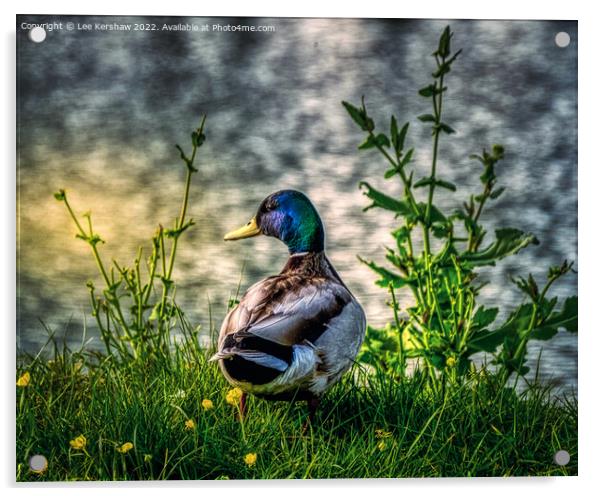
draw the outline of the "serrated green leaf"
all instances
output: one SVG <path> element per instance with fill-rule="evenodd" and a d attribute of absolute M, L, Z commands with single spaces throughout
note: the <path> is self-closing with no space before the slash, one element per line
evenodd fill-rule
<path fill-rule="evenodd" d="M 417 181 L 413 186 L 414 188 L 418 188 L 428 186 L 432 183 L 432 181 L 430 177 L 424 177 Z"/>
<path fill-rule="evenodd" d="M 431 114 L 423 114 L 419 116 L 418 115 L 418 119 L 423 122 L 436 122 L 436 117 Z"/>
<path fill-rule="evenodd" d="M 494 167 L 494 163 L 485 161 L 485 168 L 483 173 L 480 177 L 482 184 L 486 185 L 491 182 L 496 178 L 495 173 Z"/>
<path fill-rule="evenodd" d="M 575 333 L 578 329 L 578 301 L 577 296 L 573 296 L 566 299 L 561 310 L 553 313 L 541 324 L 532 330 L 530 337 L 534 339 L 543 340 L 551 339 L 560 329 L 564 329 L 568 332 Z"/>
<path fill-rule="evenodd" d="M 451 31 L 449 26 L 447 26 L 440 37 L 438 49 L 438 54 L 442 57 L 447 57 L 450 52 L 450 43 L 452 35 Z"/>
<path fill-rule="evenodd" d="M 429 177 L 424 177 L 415 183 L 413 187 L 417 188 L 433 185 L 447 189 L 451 191 L 456 191 L 456 187 L 453 183 L 439 179 L 433 179 Z"/>
<path fill-rule="evenodd" d="M 462 51 L 463 50 L 460 50 L 454 54 L 451 58 L 444 63 L 439 66 L 439 67 L 432 75 L 433 78 L 437 78 L 450 72 L 451 68 L 451 66 L 456 59 Z"/>
<path fill-rule="evenodd" d="M 166 237 L 170 238 L 174 238 L 178 237 L 185 231 L 190 227 L 195 224 L 194 220 L 190 219 L 180 227 L 179 228 L 169 229 L 165 229 L 164 232 Z"/>
<path fill-rule="evenodd" d="M 438 78 L 450 72 L 451 69 L 449 64 L 445 63 L 440 66 L 436 71 L 432 73 L 432 77 L 434 78 Z"/>
<path fill-rule="evenodd" d="M 482 329 L 495 321 L 499 311 L 498 307 L 487 308 L 480 306 L 475 313 L 472 319 L 471 330 L 478 330 Z"/>
<path fill-rule="evenodd" d="M 455 192 L 456 190 L 456 186 L 452 183 L 444 180 L 438 179 L 435 180 L 435 185 Z"/>
<path fill-rule="evenodd" d="M 399 132 L 398 143 L 400 153 L 404 148 L 406 136 L 409 128 L 409 122 L 406 122 L 402 128 Z"/>
<path fill-rule="evenodd" d="M 574 272 L 572 268 L 575 262 L 569 262 L 565 259 L 560 266 L 551 266 L 549 267 L 547 276 L 548 280 L 556 279 L 561 276 L 569 272 L 570 270 Z"/>
<path fill-rule="evenodd" d="M 446 362 L 446 358 L 443 354 L 430 352 L 426 352 L 425 354 L 427 359 L 435 368 L 439 370 L 443 370 L 445 368 Z"/>
<path fill-rule="evenodd" d="M 490 198 L 492 199 L 496 199 L 505 191 L 505 187 L 501 187 L 492 191 L 491 195 L 490 193 Z"/>
<path fill-rule="evenodd" d="M 419 94 L 424 97 L 432 97 L 435 93 L 435 86 L 432 84 L 429 85 L 419 90 Z"/>
<path fill-rule="evenodd" d="M 382 208 L 396 213 L 402 215 L 410 215 L 412 211 L 410 205 L 404 201 L 397 200 L 373 188 L 369 183 L 363 181 L 359 183 L 359 187 L 363 190 L 363 194 L 374 202 L 363 210 L 367 210 L 376 207 Z"/>
<path fill-rule="evenodd" d="M 515 285 L 535 302 L 539 301 L 539 289 L 537 284 L 532 274 L 530 272 L 526 280 L 524 277 L 520 276 L 511 279 Z"/>
<path fill-rule="evenodd" d="M 460 256 L 461 260 L 471 266 L 495 265 L 495 262 L 509 255 L 516 253 L 530 244 L 540 244 L 534 235 L 510 228 L 495 230 L 496 241 L 492 243 L 482 251 L 474 252 L 465 252 Z"/>
<path fill-rule="evenodd" d="M 411 160 L 414 152 L 414 148 L 410 148 L 406 153 L 401 160 L 400 165 L 401 169 L 402 168 L 408 164 Z"/>
<path fill-rule="evenodd" d="M 372 135 L 368 135 L 363 143 L 358 146 L 358 149 L 363 150 L 364 150 L 376 147 L 376 141 Z"/>
<path fill-rule="evenodd" d="M 394 288 L 399 288 L 404 286 L 408 284 L 408 280 L 401 276 L 392 272 L 385 268 L 378 265 L 374 262 L 363 258 L 358 255 L 358 259 L 376 273 L 382 277 L 375 282 L 378 286 L 386 288 L 389 287 L 389 284 L 392 284 Z"/>
<path fill-rule="evenodd" d="M 439 126 L 441 130 L 448 134 L 452 134 L 456 132 L 455 130 L 448 125 L 444 123 L 440 123 Z"/>
<path fill-rule="evenodd" d="M 445 224 L 449 221 L 447 218 L 435 205 L 431 205 L 430 214 L 430 224 L 438 223 Z M 417 206 L 421 217 L 423 221 L 426 214 L 426 209 L 427 205 L 423 202 L 417 203 Z"/>
<path fill-rule="evenodd" d="M 483 157 L 480 156 L 476 154 L 472 154 L 468 156 L 470 157 L 468 158 L 472 159 L 477 160 L 483 164 L 485 163 Z"/>
<path fill-rule="evenodd" d="M 447 238 L 449 234 L 449 230 L 447 226 L 441 226 L 443 225 L 436 224 L 431 227 L 433 234 L 436 238 L 443 239 Z"/>
<path fill-rule="evenodd" d="M 553 326 L 544 326 L 533 330 L 530 336 L 533 339 L 544 341 L 549 340 L 557 334 L 559 329 Z"/>
<path fill-rule="evenodd" d="M 409 230 L 407 226 L 403 225 L 391 232 L 391 234 L 395 239 L 399 241 L 403 241 L 409 239 L 411 235 L 411 231 Z"/>
<path fill-rule="evenodd" d="M 159 317 L 161 306 L 161 302 L 156 303 L 153 308 L 149 317 L 149 321 L 153 321 L 158 319 Z"/>
<path fill-rule="evenodd" d="M 532 304 L 524 304 L 513 312 L 502 326 L 497 329 L 490 331 L 485 329 L 475 332 L 467 344 L 470 354 L 481 351 L 493 353 L 506 340 L 518 340 L 519 333 L 527 328 L 531 319 L 532 309 Z"/>
<path fill-rule="evenodd" d="M 389 147 L 390 143 L 388 137 L 381 133 L 376 136 L 371 135 L 367 136 L 366 140 L 361 144 L 359 145 L 358 149 L 364 150 L 380 146 L 381 147 Z"/>
<path fill-rule="evenodd" d="M 398 128 L 396 119 L 394 115 L 391 116 L 390 128 L 390 132 L 391 142 L 395 150 L 398 151 Z"/>
<path fill-rule="evenodd" d="M 434 205 L 431 205 L 430 214 L 431 219 L 431 224 L 436 223 L 447 223 L 448 221 L 447 217 Z"/>
<path fill-rule="evenodd" d="M 366 126 L 366 117 L 361 110 L 357 108 L 351 104 L 345 101 L 341 102 L 353 120 L 364 130 Z"/>
<path fill-rule="evenodd" d="M 556 305 L 558 301 L 558 297 L 554 297 L 550 299 L 545 298 L 540 301 L 539 305 L 540 315 L 545 319 L 549 318 Z"/>
<path fill-rule="evenodd" d="M 389 139 L 385 134 L 381 133 L 376 136 L 376 143 L 380 146 L 390 147 L 390 143 Z"/>

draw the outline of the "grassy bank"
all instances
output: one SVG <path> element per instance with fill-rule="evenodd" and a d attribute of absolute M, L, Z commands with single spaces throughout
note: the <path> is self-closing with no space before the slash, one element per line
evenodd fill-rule
<path fill-rule="evenodd" d="M 357 369 L 326 395 L 313 425 L 303 435 L 302 428 L 306 418 L 305 403 L 273 403 L 251 398 L 247 417 L 241 423 L 236 416 L 237 407 L 227 402 L 228 385 L 192 336 L 179 345 L 170 362 L 118 362 L 103 356 L 55 349 L 52 360 L 38 358 L 24 362 L 17 375 L 22 378 L 27 371 L 30 380 L 22 379 L 17 387 L 17 477 L 18 481 L 181 479 L 408 477 L 541 475 L 575 475 L 577 471 L 577 399 L 551 400 L 550 391 L 535 386 L 520 394 L 501 386 L 494 376 L 483 373 L 473 376 L 462 386 L 449 386 L 443 395 L 430 393 L 427 380 L 419 373 L 397 384 L 378 371 L 369 375 Z M 37 453 L 48 458 L 48 469 L 40 474 L 30 471 L 27 460 Z M 571 453 L 571 461 L 565 468 L 553 464 L 553 454 L 561 448 Z"/>

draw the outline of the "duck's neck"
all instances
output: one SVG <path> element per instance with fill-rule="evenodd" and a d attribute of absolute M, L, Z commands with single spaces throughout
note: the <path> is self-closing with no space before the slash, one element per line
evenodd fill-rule
<path fill-rule="evenodd" d="M 317 275 L 323 273 L 327 268 L 327 260 L 324 251 L 317 252 L 313 252 L 301 252 L 290 255 L 281 273 L 294 273 L 308 275 Z"/>
<path fill-rule="evenodd" d="M 300 275 L 304 277 L 324 277 L 333 279 L 343 284 L 338 274 L 326 256 L 324 251 L 318 252 L 304 252 L 291 254 L 280 274 L 293 274 Z"/>

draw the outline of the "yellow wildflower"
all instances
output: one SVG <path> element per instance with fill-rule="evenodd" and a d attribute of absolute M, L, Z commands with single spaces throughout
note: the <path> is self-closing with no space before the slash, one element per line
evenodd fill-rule
<path fill-rule="evenodd" d="M 144 460 L 144 462 L 148 462 L 152 461 L 152 455 L 150 454 L 144 454 L 143 458 Z"/>
<path fill-rule="evenodd" d="M 80 435 L 70 441 L 70 447 L 76 450 L 84 450 L 87 444 L 87 441 L 84 435 Z"/>
<path fill-rule="evenodd" d="M 214 406 L 212 400 L 208 399 L 203 399 L 201 405 L 204 410 L 209 410 L 213 408 Z"/>
<path fill-rule="evenodd" d="M 457 362 L 456 358 L 453 356 L 449 356 L 446 360 L 446 365 L 451 368 L 455 366 Z"/>
<path fill-rule="evenodd" d="M 245 464 L 249 467 L 250 467 L 254 466 L 257 460 L 257 454 L 255 453 L 249 453 L 245 455 L 243 459 Z"/>
<path fill-rule="evenodd" d="M 194 429 L 196 425 L 193 419 L 189 419 L 185 421 L 185 429 L 188 430 L 192 430 Z"/>
<path fill-rule="evenodd" d="M 391 432 L 380 429 L 376 429 L 375 433 L 377 438 L 381 439 L 388 438 L 392 436 L 392 434 Z"/>
<path fill-rule="evenodd" d="M 31 378 L 30 374 L 27 370 L 25 373 L 20 376 L 16 383 L 17 387 L 25 387 L 29 385 Z"/>
<path fill-rule="evenodd" d="M 125 454 L 126 453 L 131 450 L 134 446 L 133 443 L 129 442 L 127 442 L 116 448 L 118 452 Z"/>
<path fill-rule="evenodd" d="M 380 451 L 384 451 L 386 448 L 386 444 L 385 440 L 381 440 L 377 445 L 377 447 Z"/>
<path fill-rule="evenodd" d="M 239 403 L 243 393 L 241 389 L 237 387 L 236 388 L 230 389 L 226 395 L 226 399 L 227 403 L 234 406 L 238 406 Z"/>

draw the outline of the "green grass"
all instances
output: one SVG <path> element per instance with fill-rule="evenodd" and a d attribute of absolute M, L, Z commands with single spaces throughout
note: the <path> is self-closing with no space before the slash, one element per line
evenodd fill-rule
<path fill-rule="evenodd" d="M 269 402 L 251 397 L 245 421 L 238 421 L 235 408 L 224 399 L 230 387 L 195 339 L 189 338 L 178 346 L 169 363 L 120 362 L 98 355 L 55 348 L 52 361 L 39 357 L 24 361 L 17 372 L 19 377 L 27 370 L 32 378 L 26 387 L 17 387 L 16 438 L 17 481 L 90 480 L 300 478 L 367 478 L 460 476 L 577 475 L 577 398 L 554 400 L 549 389 L 535 385 L 521 393 L 500 386 L 495 376 L 484 372 L 471 376 L 463 386 L 448 386 L 444 394 L 431 394 L 426 378 L 419 373 L 397 384 L 379 371 L 369 374 L 357 369 L 327 393 L 313 424 L 303 435 L 302 430 L 307 414 L 305 403 Z M 50 463 L 43 475 L 28 470 L 28 459 L 35 454 L 44 454 Z M 563 448 L 572 455 L 568 467 L 554 465 L 553 454 Z M 88 442 L 84 451 L 71 448 L 69 441 L 83 434 Z M 242 458 L 249 453 L 257 453 L 256 465 L 248 467 Z M 135 446 L 124 455 L 115 449 L 127 441 Z M 204 411 L 201 400 L 212 399 L 214 408 Z M 191 430 L 184 427 L 188 418 L 197 425 Z"/>

